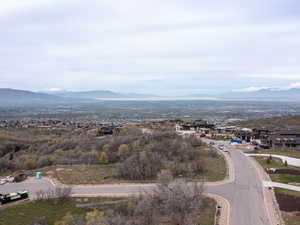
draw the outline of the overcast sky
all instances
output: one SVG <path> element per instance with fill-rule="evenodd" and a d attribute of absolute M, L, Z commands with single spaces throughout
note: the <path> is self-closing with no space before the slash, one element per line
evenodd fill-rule
<path fill-rule="evenodd" d="M 200 93 L 218 93 L 240 89 L 251 91 L 261 87 L 300 87 L 300 4 L 299 0 L 166 0 L 18 0 L 2 0 L 0 7 L 0 87 L 30 90 L 54 90 L 58 89 L 85 90 L 103 89 L 124 92 L 152 93 L 166 95 L 176 95 Z"/>

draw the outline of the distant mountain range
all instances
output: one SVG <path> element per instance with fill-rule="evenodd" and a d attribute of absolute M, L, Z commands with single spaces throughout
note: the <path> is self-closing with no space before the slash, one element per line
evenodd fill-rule
<path fill-rule="evenodd" d="M 107 90 L 97 90 L 93 91 L 75 92 L 67 91 L 53 92 L 52 94 L 56 95 L 57 96 L 70 98 L 83 99 L 108 99 L 113 98 L 111 99 L 126 98 L 143 98 L 156 97 L 158 96 L 144 94 L 130 93 L 119 93 Z"/>
<path fill-rule="evenodd" d="M 293 88 L 284 90 L 280 89 L 268 88 L 266 88 L 261 90 L 248 92 L 232 92 L 226 93 L 220 97 L 227 99 L 236 99 L 261 100 L 283 100 L 281 101 L 289 100 L 287 101 L 295 100 L 300 101 L 300 88 Z"/>
<path fill-rule="evenodd" d="M 99 100 L 108 100 L 112 99 L 116 100 L 133 99 L 144 100 L 152 98 L 158 100 L 164 98 L 153 95 L 130 93 L 119 93 L 106 90 L 90 91 L 81 92 L 61 91 L 49 92 L 45 93 L 20 90 L 4 88 L 0 88 L 0 106 L 27 106 L 40 105 L 74 103 L 93 102 Z M 194 95 L 189 97 L 192 99 L 201 99 L 210 97 L 217 100 L 246 100 L 269 101 L 300 101 L 300 88 L 295 88 L 284 90 L 267 88 L 262 90 L 247 92 L 231 92 L 220 95 Z M 184 99 L 181 97 L 173 97 L 172 100 L 180 99 Z M 185 98 L 186 100 L 190 98 Z"/>
<path fill-rule="evenodd" d="M 152 95 L 137 94 L 135 93 L 123 94 L 110 91 L 102 90 L 97 91 L 75 92 L 65 91 L 43 92 L 36 92 L 21 90 L 5 88 L 0 88 L 0 106 L 31 106 L 52 104 L 67 103 L 74 103 L 87 102 L 99 100 L 104 99 L 130 99 L 136 98 L 140 99 L 152 97 L 154 96 Z"/>
<path fill-rule="evenodd" d="M 45 102 L 50 103 L 54 103 L 62 100 L 60 97 L 43 93 L 37 93 L 29 91 L 20 90 L 5 88 L 0 88 L 0 103 L 2 106 L 5 105 L 17 106 L 17 105 L 38 104 L 44 104 Z"/>

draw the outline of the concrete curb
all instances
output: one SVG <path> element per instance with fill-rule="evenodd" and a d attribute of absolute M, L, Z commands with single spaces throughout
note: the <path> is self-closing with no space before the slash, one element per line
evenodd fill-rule
<path fill-rule="evenodd" d="M 217 202 L 217 204 L 220 208 L 219 207 L 220 213 L 219 217 L 216 217 L 215 220 L 215 225 L 230 225 L 230 217 L 231 209 L 230 204 L 228 200 L 218 195 L 212 194 L 205 194 L 205 196 L 206 196 L 213 199 Z"/>
<path fill-rule="evenodd" d="M 71 197 L 81 197 L 85 198 L 84 197 L 88 198 L 101 197 L 127 197 L 139 195 L 139 193 L 103 193 L 101 194 L 71 194 Z"/>

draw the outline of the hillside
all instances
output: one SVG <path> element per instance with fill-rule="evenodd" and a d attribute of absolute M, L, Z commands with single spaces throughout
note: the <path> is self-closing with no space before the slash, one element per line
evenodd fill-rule
<path fill-rule="evenodd" d="M 114 99 L 123 98 L 142 98 L 155 97 L 151 95 L 132 93 L 120 93 L 107 90 L 95 90 L 95 91 L 75 92 L 67 91 L 59 93 L 53 93 L 56 94 L 58 96 L 71 98 L 82 99 L 93 99 L 110 98 Z"/>
<path fill-rule="evenodd" d="M 226 99 L 237 99 L 266 100 L 272 100 L 293 101 L 299 101 L 300 97 L 300 88 L 293 88 L 285 90 L 278 89 L 266 88 L 267 89 L 262 89 L 257 91 L 245 92 L 233 92 L 225 93 L 222 97 Z"/>
<path fill-rule="evenodd" d="M 13 105 L 30 105 L 37 104 L 54 103 L 62 100 L 62 98 L 57 96 L 41 93 L 37 93 L 29 91 L 20 90 L 4 88 L 0 88 L 0 103 L 2 106 Z"/>
<path fill-rule="evenodd" d="M 0 93 L 1 101 L 3 98 L 16 99 L 24 99 L 28 98 L 39 99 L 57 99 L 58 97 L 53 95 L 42 93 L 37 93 L 29 91 L 21 90 L 6 88 L 0 88 Z"/>
<path fill-rule="evenodd" d="M 242 121 L 236 124 L 242 127 L 253 128 L 265 128 L 276 131 L 281 130 L 288 130 L 286 129 L 295 130 L 300 130 L 300 115 L 295 115 L 291 116 L 288 116 L 276 117 L 260 119 Z"/>

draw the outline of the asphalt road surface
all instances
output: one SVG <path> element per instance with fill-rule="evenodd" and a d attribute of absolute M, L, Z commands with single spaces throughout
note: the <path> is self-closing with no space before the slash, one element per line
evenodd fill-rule
<path fill-rule="evenodd" d="M 247 156 L 246 156 L 238 150 L 233 149 L 234 147 L 229 145 L 225 145 L 231 158 L 235 172 L 235 179 L 233 182 L 219 185 L 211 184 L 213 185 L 205 185 L 205 192 L 219 195 L 225 198 L 230 202 L 231 208 L 230 225 L 272 225 L 269 221 L 264 201 L 263 190 L 263 183 L 253 165 Z M 80 195 L 84 194 L 89 195 L 119 195 L 136 194 L 142 191 L 149 191 L 156 187 L 154 185 L 117 184 L 115 185 L 108 185 L 74 186 L 72 190 L 73 194 Z M 23 190 L 29 190 L 30 194 L 33 195 L 39 190 L 44 190 L 53 189 L 54 187 L 47 179 L 37 180 L 32 178 L 20 183 L 0 185 L 0 193 L 6 193 Z"/>
<path fill-rule="evenodd" d="M 227 148 L 233 163 L 235 172 L 235 180 L 231 183 L 226 184 L 222 185 L 215 185 L 207 186 L 207 192 L 216 194 L 221 196 L 225 198 L 230 202 L 231 208 L 231 225 L 272 225 L 269 221 L 268 215 L 265 206 L 263 192 L 263 183 L 258 174 L 256 169 L 250 161 L 248 157 L 238 150 L 233 149 L 234 147 L 227 145 L 224 147 Z"/>

